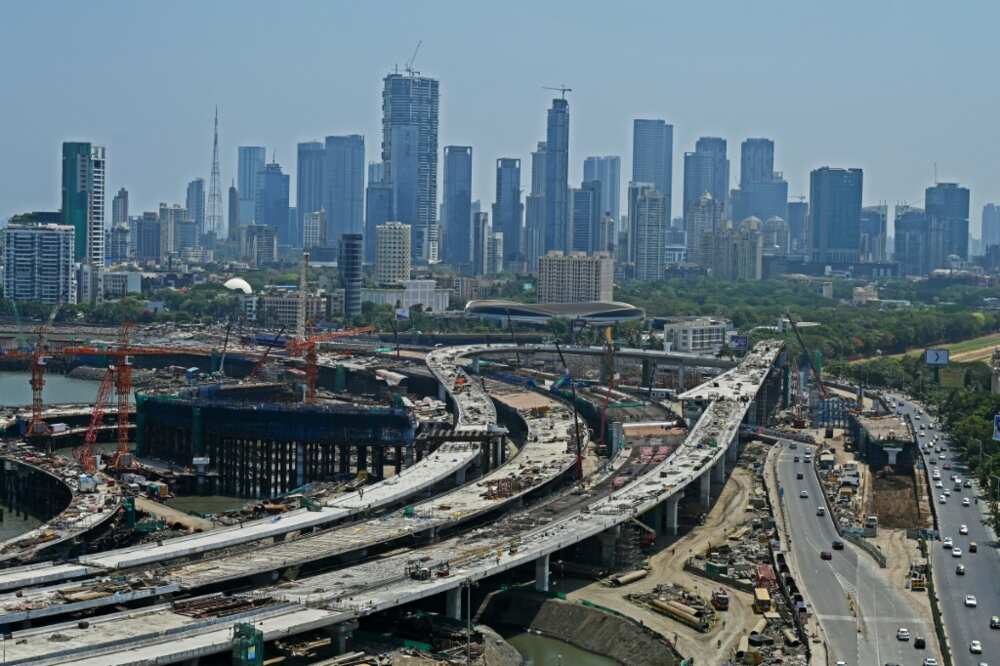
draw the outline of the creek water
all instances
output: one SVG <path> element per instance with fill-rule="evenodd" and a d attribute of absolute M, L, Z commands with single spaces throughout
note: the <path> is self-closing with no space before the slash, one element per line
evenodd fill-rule
<path fill-rule="evenodd" d="M 547 636 L 524 632 L 510 635 L 504 637 L 527 661 L 530 666 L 617 666 L 618 662 L 610 658 L 583 650 L 563 641 Z"/>

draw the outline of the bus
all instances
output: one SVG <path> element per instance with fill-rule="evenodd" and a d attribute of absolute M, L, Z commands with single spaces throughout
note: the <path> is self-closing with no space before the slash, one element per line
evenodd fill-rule
<path fill-rule="evenodd" d="M 753 607 L 755 612 L 760 613 L 765 613 L 771 609 L 771 599 L 768 589 L 761 587 L 754 588 L 754 600 Z"/>

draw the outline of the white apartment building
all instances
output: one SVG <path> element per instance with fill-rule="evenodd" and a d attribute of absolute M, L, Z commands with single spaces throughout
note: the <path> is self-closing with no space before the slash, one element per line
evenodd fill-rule
<path fill-rule="evenodd" d="M 76 272 L 74 268 L 75 230 L 71 225 L 11 222 L 3 231 L 4 259 L 3 286 L 4 296 L 16 301 L 35 301 L 50 304 L 77 304 L 77 291 Z"/>
<path fill-rule="evenodd" d="M 613 301 L 613 260 L 608 253 L 600 252 L 589 255 L 582 252 L 573 252 L 567 255 L 559 251 L 551 251 L 546 255 L 539 258 L 538 303 L 563 303 L 608 302 Z"/>
<path fill-rule="evenodd" d="M 664 327 L 664 350 L 690 353 L 717 353 L 727 341 L 733 329 L 732 323 L 728 320 L 702 317 L 680 318 L 668 320 Z"/>
<path fill-rule="evenodd" d="M 411 270 L 411 225 L 391 221 L 376 226 L 375 267 L 375 282 L 380 285 L 389 285 L 400 284 L 409 279 Z"/>

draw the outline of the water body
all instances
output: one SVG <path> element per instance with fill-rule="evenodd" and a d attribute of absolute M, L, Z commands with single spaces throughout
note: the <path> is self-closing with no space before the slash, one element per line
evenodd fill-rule
<path fill-rule="evenodd" d="M 46 405 L 55 405 L 63 403 L 94 403 L 100 383 L 92 380 L 77 379 L 58 374 L 50 374 L 45 377 L 43 396 Z M 30 405 L 32 400 L 30 382 L 30 373 L 22 372 L 0 372 L 0 406 L 13 407 Z"/>
<path fill-rule="evenodd" d="M 547 636 L 528 633 L 520 633 L 504 637 L 525 659 L 530 666 L 618 666 L 618 662 L 610 658 L 583 650 L 563 641 Z"/>
<path fill-rule="evenodd" d="M 4 541 L 13 538 L 38 527 L 42 523 L 38 520 L 29 516 L 16 515 L 10 508 L 0 503 L 0 511 L 2 511 L 2 520 L 0 520 L 0 541 Z"/>

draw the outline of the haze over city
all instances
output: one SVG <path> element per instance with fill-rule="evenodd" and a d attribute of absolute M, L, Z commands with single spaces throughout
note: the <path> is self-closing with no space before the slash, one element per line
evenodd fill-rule
<path fill-rule="evenodd" d="M 569 178 L 579 183 L 586 155 L 622 155 L 622 192 L 630 170 L 633 117 L 660 117 L 673 124 L 674 189 L 680 188 L 684 154 L 701 135 L 727 138 L 732 161 L 743 138 L 762 135 L 775 140 L 775 167 L 789 183 L 789 195 L 808 195 L 810 170 L 823 165 L 864 168 L 864 203 L 922 203 L 924 188 L 936 180 L 958 182 L 971 190 L 970 232 L 978 237 L 982 203 L 1000 199 L 996 166 L 1000 161 L 1000 87 L 995 86 L 1000 8 L 994 3 L 868 2 L 820 3 L 664 3 L 516 2 L 493 5 L 481 3 L 178 2 L 170 3 L 8 3 L 0 29 L 0 54 L 5 62 L 4 142 L 13 158 L 0 165 L 0 217 L 58 206 L 61 140 L 86 140 L 108 147 L 108 191 L 128 187 L 134 210 L 154 210 L 160 201 L 182 200 L 186 182 L 210 174 L 213 107 L 219 105 L 222 185 L 235 178 L 237 145 L 263 145 L 294 179 L 296 143 L 333 134 L 364 134 L 368 161 L 377 161 L 381 129 L 381 80 L 396 65 L 403 67 L 421 41 L 413 68 L 441 82 L 440 146 L 457 144 L 473 146 L 473 198 L 494 201 L 494 159 L 503 156 L 525 159 L 545 134 L 545 112 L 555 94 L 541 86 L 571 86 Z M 680 197 L 674 196 L 672 215 L 680 215 Z M 729 185 L 739 182 L 735 160 Z"/>

